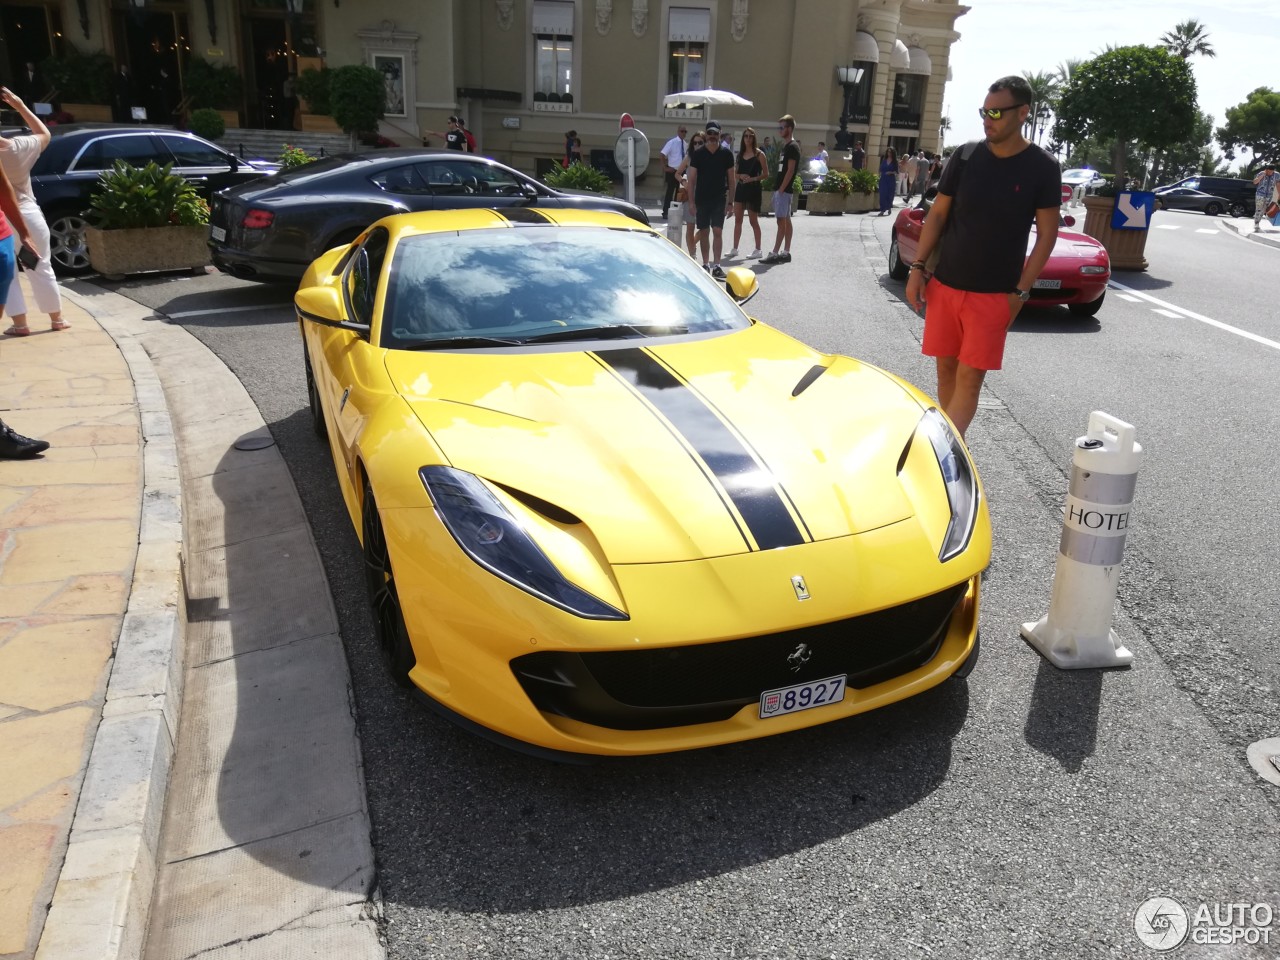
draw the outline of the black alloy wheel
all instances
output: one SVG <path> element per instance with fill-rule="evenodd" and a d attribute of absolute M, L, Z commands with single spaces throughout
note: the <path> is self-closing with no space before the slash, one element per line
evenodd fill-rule
<path fill-rule="evenodd" d="M 366 583 L 376 636 L 385 666 L 390 677 L 399 687 L 411 686 L 408 673 L 416 664 L 416 659 L 408 636 L 383 530 L 372 490 L 366 486 L 362 504 L 363 551 Z"/>
<path fill-rule="evenodd" d="M 327 427 L 309 356 L 304 346 L 304 363 L 306 384 L 311 422 L 315 435 L 321 439 L 327 438 Z"/>
<path fill-rule="evenodd" d="M 1213 216 L 1219 216 L 1223 211 L 1222 205 L 1216 202 L 1211 202 L 1206 205 L 1204 212 L 1208 215 Z"/>
<path fill-rule="evenodd" d="M 1248 211 L 1245 205 L 1239 202 L 1231 203 L 1230 212 L 1231 217 L 1244 217 L 1248 215 Z"/>
<path fill-rule="evenodd" d="M 63 209 L 53 213 L 48 219 L 50 238 L 50 258 L 56 273 L 65 276 L 79 276 L 89 273 L 91 269 L 85 233 L 89 221 L 77 211 Z"/>
<path fill-rule="evenodd" d="M 892 233 L 888 257 L 888 270 L 890 278 L 904 282 L 909 276 L 909 266 L 903 263 L 900 254 L 900 250 L 896 231 Z"/>

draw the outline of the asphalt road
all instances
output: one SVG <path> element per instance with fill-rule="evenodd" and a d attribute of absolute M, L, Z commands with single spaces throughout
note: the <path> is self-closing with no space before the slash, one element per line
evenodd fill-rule
<path fill-rule="evenodd" d="M 181 323 L 225 360 L 257 402 L 290 467 L 327 568 L 355 685 L 390 957 L 400 958 L 1147 957 L 1134 931 L 1135 910 L 1151 896 L 1172 896 L 1186 906 L 1267 902 L 1280 914 L 1280 798 L 1244 762 L 1246 744 L 1280 733 L 1276 655 L 1277 417 L 1273 400 L 1280 350 L 1221 326 L 1280 342 L 1274 290 L 1280 250 L 1242 241 L 1202 215 L 1162 214 L 1148 242 L 1149 272 L 1120 276 L 1098 317 L 1080 321 L 1061 310 L 1026 310 L 1011 333 L 1004 371 L 992 375 L 969 439 L 990 499 L 996 546 L 982 601 L 983 656 L 974 675 L 888 709 L 794 735 L 709 751 L 582 767 L 551 766 L 481 742 L 431 715 L 383 676 L 365 607 L 360 555 L 327 457 L 308 424 L 298 336 L 288 306 L 290 291 L 217 277 L 148 279 L 110 286 Z M 1062 672 L 1043 663 L 1017 629 L 1047 611 L 1072 444 L 1096 408 L 1135 424 L 1144 456 L 1114 625 L 1136 657 L 1131 670 Z M 799 216 L 792 264 L 758 268 L 763 286 L 749 312 L 820 348 L 859 356 L 932 389 L 932 366 L 918 354 L 921 323 L 885 274 L 889 218 Z M 1259 957 L 1280 955 L 1280 915 L 1269 945 L 1183 945 L 1184 957 Z"/>

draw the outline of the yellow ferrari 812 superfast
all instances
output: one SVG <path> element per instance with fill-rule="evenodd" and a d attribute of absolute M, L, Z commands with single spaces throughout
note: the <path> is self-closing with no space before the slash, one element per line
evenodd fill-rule
<path fill-rule="evenodd" d="M 513 746 L 550 756 L 647 754 L 742 741 L 832 721 L 907 698 L 971 669 L 976 657 L 980 575 L 990 561 L 991 535 L 986 502 L 967 450 L 929 398 L 903 380 L 854 359 L 821 353 L 744 314 L 740 306 L 758 289 L 753 272 L 736 267 L 719 283 L 659 234 L 620 215 L 600 212 L 512 208 L 406 214 L 377 221 L 349 246 L 331 250 L 311 264 L 296 295 L 313 426 L 328 441 L 347 508 L 361 539 L 377 635 L 390 673 L 459 723 Z"/>

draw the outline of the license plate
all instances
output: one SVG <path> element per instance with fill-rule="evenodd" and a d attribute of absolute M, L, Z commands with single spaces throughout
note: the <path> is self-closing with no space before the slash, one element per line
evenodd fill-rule
<path fill-rule="evenodd" d="M 216 226 L 211 226 L 211 235 L 214 240 L 218 242 L 222 242 L 225 241 L 227 234 L 224 228 Z"/>
<path fill-rule="evenodd" d="M 787 714 L 839 702 L 844 698 L 846 675 L 840 675 L 821 680 L 765 691 L 760 698 L 759 715 L 761 719 Z"/>
<path fill-rule="evenodd" d="M 1034 283 L 1034 288 L 1039 289 L 1060 289 L 1062 283 L 1060 279 L 1037 279 Z"/>

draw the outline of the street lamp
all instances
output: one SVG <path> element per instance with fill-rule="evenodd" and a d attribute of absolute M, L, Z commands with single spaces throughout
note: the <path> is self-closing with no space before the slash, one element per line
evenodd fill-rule
<path fill-rule="evenodd" d="M 854 91 L 860 83 L 865 73 L 865 68 L 852 65 L 836 67 L 837 77 L 842 86 L 843 94 L 842 110 L 839 120 L 839 129 L 835 138 L 835 145 L 838 150 L 845 151 L 849 150 L 852 137 L 847 128 L 851 113 L 850 108 L 850 101 Z"/>

